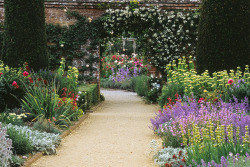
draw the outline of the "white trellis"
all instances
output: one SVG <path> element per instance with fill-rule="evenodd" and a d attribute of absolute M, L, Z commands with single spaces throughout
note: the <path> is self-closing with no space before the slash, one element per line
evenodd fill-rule
<path fill-rule="evenodd" d="M 123 51 L 125 51 L 125 47 L 126 41 L 133 41 L 133 53 L 137 52 L 136 51 L 136 40 L 138 39 L 134 38 L 122 38 L 123 44 Z"/>

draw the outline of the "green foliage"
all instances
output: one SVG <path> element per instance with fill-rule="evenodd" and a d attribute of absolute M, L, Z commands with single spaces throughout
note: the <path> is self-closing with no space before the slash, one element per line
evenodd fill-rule
<path fill-rule="evenodd" d="M 35 123 L 34 122 L 33 128 L 42 132 L 52 133 L 56 134 L 60 134 L 62 133 L 56 126 L 54 121 L 57 121 L 55 120 L 49 120 L 48 122 L 48 120 L 41 117 L 39 118 L 38 119 Z"/>
<path fill-rule="evenodd" d="M 250 85 L 249 81 L 247 84 L 244 80 L 238 80 L 238 83 L 234 84 L 230 89 L 229 88 L 227 94 L 229 94 L 225 97 L 224 98 L 228 101 L 230 100 L 234 101 L 235 97 L 237 99 L 243 100 L 246 96 L 247 97 L 249 101 L 250 99 Z"/>
<path fill-rule="evenodd" d="M 228 167 L 237 167 L 235 166 L 240 167 L 245 167 L 250 166 L 250 157 L 248 156 L 249 157 L 245 156 L 233 155 L 228 158 L 230 160 L 226 161 L 228 162 Z"/>
<path fill-rule="evenodd" d="M 68 127 L 73 119 L 76 118 L 78 113 L 76 111 L 72 110 L 72 106 L 71 102 L 73 102 L 69 99 L 64 103 L 61 105 L 59 105 L 59 101 L 60 101 L 55 84 L 53 84 L 52 87 L 37 87 L 35 86 L 28 89 L 27 93 L 22 100 L 22 108 L 24 108 L 28 113 L 30 115 L 35 119 L 42 117 L 52 120 L 55 118 L 56 120 L 56 124 L 60 124 L 59 125 Z"/>
<path fill-rule="evenodd" d="M 25 62 L 29 62 L 32 68 L 37 71 L 41 69 L 47 68 L 49 63 L 46 46 L 47 45 L 46 41 L 45 22 L 45 17 L 44 0 L 6 0 L 4 4 L 5 9 L 4 38 L 2 54 L 2 60 L 8 65 L 12 67 L 19 67 Z"/>
<path fill-rule="evenodd" d="M 102 94 L 100 94 L 100 99 L 101 103 L 103 101 L 105 101 L 105 96 Z"/>
<path fill-rule="evenodd" d="M 161 78 L 155 77 L 156 78 L 152 77 L 148 80 L 150 89 L 148 91 L 146 97 L 147 101 L 153 103 L 157 102 L 158 97 L 162 94 L 161 93 L 162 78 L 160 77 Z"/>
<path fill-rule="evenodd" d="M 140 96 L 146 96 L 149 89 L 149 81 L 148 83 L 149 77 L 145 75 L 141 75 L 141 76 L 136 77 L 136 82 L 135 89 L 136 93 Z"/>
<path fill-rule="evenodd" d="M 182 144 L 182 138 L 178 136 L 173 136 L 171 132 L 169 131 L 167 131 L 162 138 L 162 143 L 163 147 L 170 147 L 168 146 L 176 148 L 181 147 L 182 147 L 181 142 Z"/>
<path fill-rule="evenodd" d="M 202 0 L 202 6 L 200 12 L 200 19 L 198 31 L 197 68 L 199 74 L 207 70 L 211 74 L 216 71 L 229 70 L 233 69 L 234 71 L 238 66 L 243 69 L 245 65 L 249 65 L 250 61 L 250 57 L 249 55 L 250 51 L 249 36 L 250 25 L 248 22 L 250 18 L 249 2 L 245 0 L 229 0 L 225 1 L 217 0 Z"/>
<path fill-rule="evenodd" d="M 11 159 L 10 162 L 11 160 L 10 166 L 13 167 L 18 167 L 22 165 L 24 165 L 22 164 L 26 161 L 25 160 L 16 155 L 12 155 Z"/>
<path fill-rule="evenodd" d="M 3 124 L 8 124 L 10 123 L 14 125 L 20 125 L 18 126 L 24 125 L 23 118 L 27 116 L 24 114 L 18 114 L 18 115 L 14 113 L 0 113 L 0 122 L 5 123 Z"/>
<path fill-rule="evenodd" d="M 7 129 L 8 139 L 9 137 L 12 141 L 12 145 L 13 149 L 12 147 L 13 152 L 19 155 L 24 155 L 32 152 L 33 148 L 32 145 L 27 137 L 22 134 L 18 131 L 13 128 L 9 128 Z"/>
<path fill-rule="evenodd" d="M 78 101 L 81 101 L 81 99 L 84 99 L 84 103 L 86 103 L 86 109 L 90 109 L 93 105 L 97 104 L 100 100 L 100 98 L 98 96 L 99 92 L 98 94 L 98 88 L 97 84 L 92 84 L 86 85 L 84 84 L 79 86 L 79 91 L 80 91 L 83 93 L 79 95 L 81 96 L 79 97 L 84 96 Z"/>
<path fill-rule="evenodd" d="M 19 67 L 19 69 L 9 68 L 8 66 L 4 66 L 4 65 L 1 60 L 0 63 L 0 71 L 2 74 L 0 77 L 0 102 L 1 100 L 0 107 L 0 112 L 5 110 L 6 108 L 6 107 L 11 109 L 12 108 L 20 107 L 20 103 L 19 103 L 18 99 L 22 98 L 25 93 L 25 88 L 24 84 L 26 83 L 25 80 L 25 79 L 22 75 L 22 71 Z M 17 88 L 15 88 L 12 84 L 15 80 L 19 87 Z"/>
<path fill-rule="evenodd" d="M 162 89 L 162 93 L 160 97 L 159 95 L 158 102 L 158 103 L 161 107 L 162 108 L 168 101 L 169 96 L 171 99 L 175 99 L 176 92 L 177 93 L 181 95 L 185 94 L 184 93 L 184 87 L 182 85 L 174 84 L 166 84 L 168 85 L 164 85 Z"/>

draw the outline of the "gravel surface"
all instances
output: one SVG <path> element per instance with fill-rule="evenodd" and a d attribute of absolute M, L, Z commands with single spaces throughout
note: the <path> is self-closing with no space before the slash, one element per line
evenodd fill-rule
<path fill-rule="evenodd" d="M 157 136 L 153 134 L 153 130 L 149 129 L 150 123 L 150 118 L 154 116 L 154 112 L 158 110 L 158 105 L 153 105 L 145 104 L 140 97 L 137 96 L 136 93 L 117 90 L 102 90 L 102 92 L 105 96 L 106 100 L 102 103 L 99 108 L 88 116 L 90 117 L 86 119 L 77 130 L 73 131 L 70 135 L 63 139 L 61 146 L 57 150 L 57 155 L 44 156 L 30 166 L 35 167 L 153 167 L 157 166 L 153 163 L 152 154 L 150 154 L 150 141 L 153 139 L 160 140 Z"/>

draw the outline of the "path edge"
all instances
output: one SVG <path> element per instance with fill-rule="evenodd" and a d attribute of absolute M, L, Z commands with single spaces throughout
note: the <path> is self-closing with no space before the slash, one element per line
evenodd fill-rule
<path fill-rule="evenodd" d="M 73 131 L 81 125 L 83 121 L 89 117 L 90 113 L 91 113 L 101 106 L 100 105 L 104 102 L 99 102 L 98 104 L 92 107 L 90 112 L 87 111 L 86 114 L 83 115 L 78 121 L 74 123 L 74 125 L 69 128 L 69 129 L 65 131 L 61 134 L 60 135 L 61 139 L 65 138 L 67 136 Z M 27 159 L 29 160 L 25 161 L 23 165 L 19 167 L 31 167 L 32 164 L 43 156 L 43 152 L 37 152 L 37 153 L 33 155 L 29 158 Z"/>

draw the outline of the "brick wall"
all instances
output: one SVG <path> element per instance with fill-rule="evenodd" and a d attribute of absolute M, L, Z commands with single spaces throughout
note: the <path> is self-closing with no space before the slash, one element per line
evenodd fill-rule
<path fill-rule="evenodd" d="M 69 25 L 74 23 L 74 19 L 69 19 L 65 13 L 64 9 L 68 9 L 76 11 L 85 16 L 94 19 L 101 16 L 105 11 L 105 9 L 109 7 L 114 8 L 123 8 L 128 4 L 130 0 L 119 0 L 121 1 L 115 0 L 45 0 L 45 8 L 46 22 L 48 23 L 64 25 L 68 26 Z M 158 2 L 157 0 L 151 0 L 148 2 L 143 1 L 145 0 L 141 0 L 139 4 L 141 6 L 149 7 L 153 5 L 156 5 L 163 9 L 186 9 L 195 8 L 199 7 L 200 3 L 201 0 L 162 0 Z M 4 23 L 4 0 L 0 0 L 0 23 Z"/>

